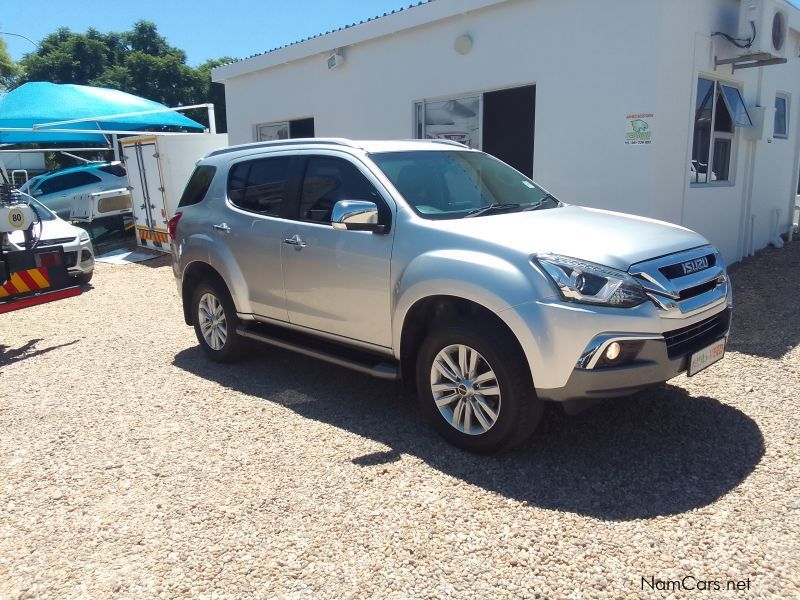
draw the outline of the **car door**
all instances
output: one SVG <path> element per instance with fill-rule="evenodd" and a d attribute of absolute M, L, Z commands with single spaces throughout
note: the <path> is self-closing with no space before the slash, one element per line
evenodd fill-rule
<path fill-rule="evenodd" d="M 296 193 L 297 183 L 293 183 L 292 175 L 297 161 L 289 154 L 271 154 L 237 160 L 231 164 L 228 177 L 225 210 L 211 223 L 212 235 L 227 247 L 242 273 L 252 309 L 257 315 L 282 321 L 288 321 L 281 261 L 281 245 L 294 223 L 285 217 L 291 209 L 289 199 Z"/>
<path fill-rule="evenodd" d="M 90 191 L 90 187 L 96 185 L 100 180 L 100 178 L 88 172 L 80 171 L 55 176 L 43 182 L 38 189 L 43 193 L 39 198 L 43 203 L 60 217 L 65 219 L 69 219 L 74 197 Z"/>
<path fill-rule="evenodd" d="M 313 154 L 301 153 L 303 177 L 294 214 L 296 219 L 287 230 L 281 249 L 288 315 L 291 323 L 378 346 L 391 347 L 391 297 L 390 266 L 393 241 L 392 217 L 395 211 L 393 201 L 370 172 L 355 159 L 343 153 L 321 151 Z M 386 233 L 380 234 L 363 231 L 334 230 L 330 223 L 333 204 L 340 200 L 367 200 L 377 203 L 382 222 L 387 225 Z"/>

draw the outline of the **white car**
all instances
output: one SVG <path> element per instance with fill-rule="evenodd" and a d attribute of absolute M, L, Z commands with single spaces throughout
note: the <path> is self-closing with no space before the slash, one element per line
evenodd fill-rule
<path fill-rule="evenodd" d="M 129 187 L 125 168 L 118 162 L 102 163 L 92 163 L 51 172 L 34 177 L 20 187 L 20 191 L 35 197 L 44 205 L 63 219 L 69 219 L 72 207 L 76 197 L 87 194 Z"/>
<path fill-rule="evenodd" d="M 41 203 L 32 198 L 27 198 L 41 220 L 41 232 L 37 248 L 59 246 L 63 248 L 68 274 L 80 284 L 87 284 L 91 281 L 95 265 L 94 252 L 90 236 L 86 231 L 63 220 Z M 8 235 L 11 251 L 24 249 L 24 232 L 16 231 Z"/>

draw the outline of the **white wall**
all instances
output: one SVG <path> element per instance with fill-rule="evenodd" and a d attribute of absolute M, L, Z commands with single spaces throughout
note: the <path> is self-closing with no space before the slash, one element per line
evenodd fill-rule
<path fill-rule="evenodd" d="M 740 258 L 740 225 L 745 219 L 747 144 L 739 142 L 735 185 L 711 189 L 691 188 L 688 181 L 695 85 L 698 71 L 713 70 L 710 32 L 738 18 L 738 0 L 512 0 L 343 49 L 347 62 L 335 70 L 326 69 L 326 53 L 225 80 L 230 143 L 252 142 L 254 124 L 314 116 L 316 135 L 361 138 L 412 138 L 412 107 L 415 100 L 535 83 L 537 87 L 534 177 L 567 202 L 624 211 L 684 224 L 708 236 L 730 261 Z M 756 149 L 754 199 L 758 223 L 773 205 L 788 207 L 788 189 L 796 184 L 797 112 L 800 92 L 793 94 L 792 138 L 780 144 L 748 143 Z M 751 81 L 743 79 L 746 101 L 768 97 L 772 79 L 788 92 L 800 81 L 796 58 L 791 64 L 763 69 L 761 94 L 750 91 Z M 655 113 L 654 144 L 648 147 L 624 146 L 624 116 L 631 113 Z M 463 57 L 453 50 L 454 40 L 465 32 L 474 38 L 473 51 Z M 758 229 L 756 247 L 763 246 L 768 239 Z"/>

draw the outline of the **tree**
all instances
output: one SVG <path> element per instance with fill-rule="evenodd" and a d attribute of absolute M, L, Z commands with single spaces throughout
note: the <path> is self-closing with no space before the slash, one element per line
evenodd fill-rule
<path fill-rule="evenodd" d="M 206 62 L 196 69 L 186 64 L 186 52 L 171 45 L 159 34 L 155 23 L 138 20 L 130 31 L 103 33 L 91 28 L 81 35 L 63 27 L 44 38 L 36 52 L 27 55 L 21 60 L 22 73 L 17 79 L 18 85 L 27 81 L 49 81 L 55 83 L 70 83 L 114 88 L 171 106 L 199 104 L 209 102 L 214 102 L 218 131 L 225 131 L 224 91 L 211 84 L 210 73 L 212 66 L 233 60 L 226 58 Z M 208 125 L 205 111 L 196 111 L 188 116 Z"/>
<path fill-rule="evenodd" d="M 6 42 L 0 37 L 0 88 L 6 88 L 10 86 L 18 72 L 18 67 L 8 52 Z"/>

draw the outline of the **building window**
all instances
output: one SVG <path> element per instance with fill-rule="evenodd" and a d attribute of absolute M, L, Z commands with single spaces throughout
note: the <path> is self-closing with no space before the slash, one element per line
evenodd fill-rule
<path fill-rule="evenodd" d="M 732 177 L 732 162 L 736 127 L 752 127 L 752 122 L 739 90 L 733 86 L 703 78 L 698 80 L 691 162 L 689 166 L 691 184 L 704 184 L 730 181 Z"/>
<path fill-rule="evenodd" d="M 789 110 L 789 99 L 787 94 L 780 93 L 776 95 L 775 104 L 774 132 L 773 137 L 778 138 L 788 138 Z"/>
<path fill-rule="evenodd" d="M 481 119 L 482 99 L 480 95 L 449 99 L 418 102 L 415 105 L 415 131 L 418 139 L 449 139 L 477 149 L 481 149 Z"/>
<path fill-rule="evenodd" d="M 315 136 L 315 129 L 314 118 L 297 119 L 290 121 L 257 124 L 254 128 L 254 140 L 258 142 L 302 138 L 311 138 Z"/>

